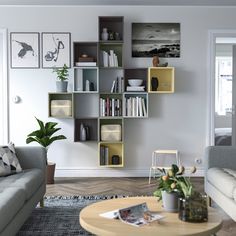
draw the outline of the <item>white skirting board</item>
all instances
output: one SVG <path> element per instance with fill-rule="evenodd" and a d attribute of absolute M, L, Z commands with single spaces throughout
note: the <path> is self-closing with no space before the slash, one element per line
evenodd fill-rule
<path fill-rule="evenodd" d="M 117 170 L 117 169 L 91 168 L 59 168 L 61 167 L 57 168 L 55 173 L 55 177 L 148 177 L 149 175 L 149 169 L 123 169 Z M 198 168 L 196 173 L 190 176 L 195 177 L 203 177 L 204 175 L 204 169 L 202 168 Z"/>

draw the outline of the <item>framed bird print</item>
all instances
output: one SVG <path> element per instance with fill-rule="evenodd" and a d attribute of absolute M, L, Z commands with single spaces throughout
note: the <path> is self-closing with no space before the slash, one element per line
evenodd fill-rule
<path fill-rule="evenodd" d="M 11 32 L 10 35 L 10 52 L 11 68 L 39 68 L 39 33 L 35 32 L 26 33 L 18 32 Z"/>

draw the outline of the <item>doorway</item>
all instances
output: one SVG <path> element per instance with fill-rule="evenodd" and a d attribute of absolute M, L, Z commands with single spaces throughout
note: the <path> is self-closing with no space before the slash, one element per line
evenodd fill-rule
<path fill-rule="evenodd" d="M 9 140 L 8 136 L 9 132 L 8 123 L 8 87 L 7 66 L 7 30 L 5 29 L 0 29 L 0 145 L 2 144 L 6 144 Z"/>
<path fill-rule="evenodd" d="M 236 51 L 234 48 L 236 48 L 236 31 L 211 31 L 210 34 L 210 75 L 210 100 L 209 107 L 210 105 L 209 134 L 209 145 L 224 146 L 230 146 L 235 144 L 235 129 L 234 124 L 236 124 L 235 120 L 234 107 L 235 102 L 234 102 L 236 94 L 236 88 L 234 89 L 235 85 L 234 78 L 233 74 L 235 74 L 233 69 L 236 56 L 234 56 Z"/>

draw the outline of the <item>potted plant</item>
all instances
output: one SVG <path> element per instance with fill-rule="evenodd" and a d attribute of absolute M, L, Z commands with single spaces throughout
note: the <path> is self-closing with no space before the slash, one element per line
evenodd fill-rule
<path fill-rule="evenodd" d="M 67 92 L 68 80 L 67 82 L 69 74 L 68 73 L 68 68 L 66 64 L 63 64 L 65 65 L 61 68 L 55 68 L 54 67 L 53 72 L 57 74 L 57 77 L 58 81 L 56 81 L 56 84 L 57 92 Z"/>
<path fill-rule="evenodd" d="M 27 135 L 26 143 L 28 144 L 32 142 L 36 142 L 38 143 L 46 149 L 46 154 L 48 150 L 51 143 L 52 144 L 54 141 L 59 140 L 65 139 L 67 138 L 63 135 L 53 136 L 56 132 L 60 130 L 62 128 L 56 128 L 57 124 L 56 122 L 48 122 L 44 124 L 44 122 L 40 120 L 35 117 L 38 123 L 39 127 L 39 129 L 34 131 Z M 50 162 L 49 163 L 47 159 L 47 184 L 52 184 L 54 183 L 55 163 Z"/>
<path fill-rule="evenodd" d="M 177 212 L 178 210 L 178 201 L 179 197 L 184 196 L 191 196 L 193 192 L 193 186 L 188 178 L 183 176 L 185 169 L 183 166 L 179 167 L 177 165 L 173 164 L 171 168 L 167 171 L 164 169 L 159 169 L 161 175 L 159 179 L 159 184 L 157 189 L 154 193 L 154 196 L 158 197 L 159 202 L 161 200 L 163 201 L 163 205 L 165 210 L 171 212 Z M 191 173 L 195 173 L 196 169 L 194 166 L 191 170 Z"/>

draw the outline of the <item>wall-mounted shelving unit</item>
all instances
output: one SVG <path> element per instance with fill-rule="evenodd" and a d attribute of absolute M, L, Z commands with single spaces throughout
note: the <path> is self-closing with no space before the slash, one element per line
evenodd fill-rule
<path fill-rule="evenodd" d="M 174 67 L 130 68 L 124 68 L 123 44 L 124 34 L 124 18 L 119 16 L 101 16 L 98 20 L 98 42 L 73 42 L 73 49 L 74 54 L 73 65 L 74 63 L 73 89 L 73 93 L 49 93 L 49 116 L 52 117 L 51 107 L 50 105 L 52 100 L 71 100 L 71 115 L 66 117 L 56 116 L 52 116 L 58 118 L 74 118 L 74 142 L 83 142 L 80 131 L 81 124 L 89 130 L 86 142 L 98 142 L 98 165 L 101 167 L 124 167 L 124 132 L 124 123 L 126 119 L 136 118 L 148 118 L 149 108 L 149 94 L 154 93 L 174 93 Z M 129 84 L 130 79 L 137 79 L 142 80 L 142 84 L 136 87 Z M 158 78 L 158 87 L 155 92 L 152 87 L 152 77 Z M 107 128 L 112 135 L 103 140 L 102 133 Z M 108 32 L 108 39 L 103 41 L 101 35 L 105 27 Z M 114 137 L 114 132 L 118 132 L 121 136 L 118 140 Z M 117 128 L 115 131 L 109 130 L 108 125 Z"/>

